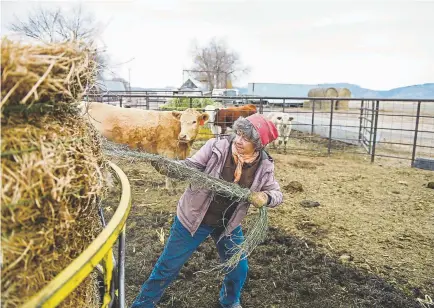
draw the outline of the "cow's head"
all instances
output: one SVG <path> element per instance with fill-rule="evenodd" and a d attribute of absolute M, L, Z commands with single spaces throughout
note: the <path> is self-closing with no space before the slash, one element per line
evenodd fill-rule
<path fill-rule="evenodd" d="M 207 120 L 209 119 L 209 115 L 206 113 L 199 112 L 193 109 L 188 109 L 182 112 L 176 111 L 172 111 L 172 115 L 178 120 L 180 121 L 181 126 L 181 130 L 178 137 L 179 142 L 188 143 L 194 141 L 198 133 L 200 126 L 204 125 Z"/>
<path fill-rule="evenodd" d="M 292 124 L 292 120 L 295 119 L 287 114 L 279 114 L 275 119 L 275 124 L 277 125 L 281 125 L 285 127 L 287 126 L 291 126 Z"/>
<path fill-rule="evenodd" d="M 209 121 L 213 123 L 215 120 L 216 114 L 218 110 L 218 108 L 216 106 L 212 105 L 208 105 L 204 108 L 204 112 L 208 114 L 209 116 Z"/>
<path fill-rule="evenodd" d="M 292 120 L 295 119 L 287 114 L 283 113 L 278 115 L 273 119 L 273 120 L 279 132 L 279 135 L 283 137 L 288 137 L 292 129 Z"/>

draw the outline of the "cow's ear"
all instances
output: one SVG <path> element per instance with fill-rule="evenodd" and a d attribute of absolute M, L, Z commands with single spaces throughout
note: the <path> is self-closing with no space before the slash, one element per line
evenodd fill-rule
<path fill-rule="evenodd" d="M 183 112 L 176 111 L 172 111 L 172 113 L 173 117 L 177 119 L 178 120 L 180 120 L 182 113 Z"/>
<path fill-rule="evenodd" d="M 293 117 L 289 117 L 289 121 L 292 121 L 294 118 Z"/>
<path fill-rule="evenodd" d="M 207 113 L 203 113 L 198 117 L 199 123 L 200 125 L 204 125 L 209 119 L 209 115 Z"/>

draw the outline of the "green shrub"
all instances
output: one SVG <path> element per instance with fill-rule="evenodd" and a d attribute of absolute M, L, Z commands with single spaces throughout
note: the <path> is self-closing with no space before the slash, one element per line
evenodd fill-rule
<path fill-rule="evenodd" d="M 218 104 L 211 99 L 209 98 L 191 98 L 191 107 L 190 104 L 190 100 L 189 96 L 184 98 L 175 98 L 170 100 L 169 102 L 162 106 L 160 106 L 160 109 L 165 110 L 179 110 L 181 111 L 189 108 L 193 108 L 202 109 L 206 107 L 204 106 L 211 105 L 218 106 Z"/>

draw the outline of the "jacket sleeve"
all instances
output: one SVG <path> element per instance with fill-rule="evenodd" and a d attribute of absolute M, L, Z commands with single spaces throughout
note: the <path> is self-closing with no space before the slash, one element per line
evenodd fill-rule
<path fill-rule="evenodd" d="M 274 169 L 273 171 L 269 173 L 268 177 L 264 185 L 261 190 L 267 194 L 269 198 L 269 203 L 268 201 L 267 207 L 273 208 L 279 205 L 283 202 L 283 195 L 280 189 L 280 185 L 279 184 L 276 180 L 274 174 Z"/>
<path fill-rule="evenodd" d="M 212 149 L 214 144 L 216 140 L 215 138 L 210 138 L 205 144 L 205 145 L 200 148 L 193 156 L 179 162 L 189 167 L 197 169 L 201 171 L 204 171 L 206 167 L 208 162 L 212 155 Z"/>

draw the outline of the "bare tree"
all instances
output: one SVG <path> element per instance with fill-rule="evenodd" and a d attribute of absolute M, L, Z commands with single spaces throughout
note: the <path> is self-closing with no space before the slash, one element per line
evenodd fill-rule
<path fill-rule="evenodd" d="M 198 81 L 206 82 L 211 90 L 215 88 L 226 88 L 228 81 L 233 81 L 240 77 L 240 76 L 249 72 L 249 68 L 243 65 L 238 54 L 234 51 L 231 51 L 224 40 L 217 40 L 216 38 L 212 38 L 205 47 L 201 47 L 196 43 L 193 49 L 192 56 L 193 54 L 193 64 L 192 68 L 193 74 Z"/>
<path fill-rule="evenodd" d="M 66 12 L 59 8 L 44 8 L 40 7 L 34 12 L 29 14 L 26 20 L 20 20 L 15 15 L 15 21 L 9 25 L 10 30 L 34 39 L 47 43 L 51 43 L 60 42 L 73 39 L 79 39 L 92 42 L 98 29 L 96 20 L 92 14 L 83 12 L 81 5 L 77 5 L 70 12 Z"/>
<path fill-rule="evenodd" d="M 37 10 L 28 14 L 27 19 L 21 20 L 15 16 L 15 21 L 9 25 L 9 29 L 17 33 L 45 43 L 55 43 L 78 39 L 91 44 L 95 41 L 97 35 L 100 28 L 93 14 L 83 11 L 82 6 L 78 5 L 69 11 L 63 11 L 60 7 L 54 8 L 44 8 L 40 6 Z M 98 50 L 96 57 L 98 65 L 98 78 L 102 78 L 104 71 L 107 67 L 109 61 L 108 56 L 103 50 Z"/>

